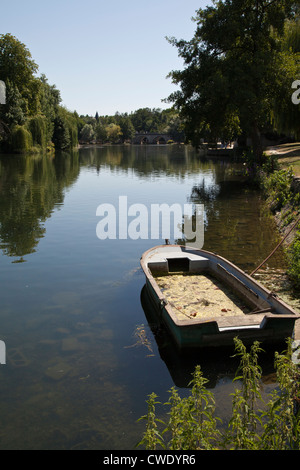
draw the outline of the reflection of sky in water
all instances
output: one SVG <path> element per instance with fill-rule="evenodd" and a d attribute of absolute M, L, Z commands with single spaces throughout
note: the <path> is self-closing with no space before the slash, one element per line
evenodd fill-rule
<path fill-rule="evenodd" d="M 175 354 L 169 339 L 148 325 L 140 298 L 144 280 L 139 264 L 141 253 L 162 240 L 99 240 L 96 235 L 96 208 L 103 203 L 118 204 L 119 195 L 128 196 L 128 205 L 139 203 L 149 208 L 152 203 L 167 204 L 205 203 L 206 214 L 205 248 L 219 251 L 233 261 L 253 268 L 268 254 L 276 239 L 272 223 L 261 212 L 257 194 L 232 184 L 226 166 L 220 163 L 202 162 L 194 154 L 159 146 L 148 148 L 81 150 L 79 156 L 50 159 L 17 157 L 13 161 L 1 156 L 0 181 L 0 232 L 2 253 L 0 259 L 1 305 L 0 309 L 1 337 L 7 348 L 7 365 L 0 367 L 0 410 L 2 418 L 0 448 L 67 449 L 131 449 L 140 439 L 144 424 L 135 422 L 145 411 L 147 395 L 153 391 L 164 401 L 171 386 L 178 381 L 181 387 L 195 362 L 202 361 L 204 370 L 224 409 L 230 407 L 224 398 L 234 370 L 229 359 L 197 356 L 187 363 Z M 139 325 L 144 325 L 154 353 L 150 356 L 148 348 L 136 341 L 135 333 Z M 13 263 L 21 259 L 27 262 Z"/>

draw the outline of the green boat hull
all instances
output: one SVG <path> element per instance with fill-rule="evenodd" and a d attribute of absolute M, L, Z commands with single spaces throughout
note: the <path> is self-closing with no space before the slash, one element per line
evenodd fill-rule
<path fill-rule="evenodd" d="M 158 319 L 166 326 L 179 348 L 188 348 L 232 346 L 234 338 L 239 337 L 246 344 L 251 344 L 255 341 L 272 344 L 281 342 L 293 335 L 295 321 L 300 317 L 293 309 L 279 299 L 245 273 L 228 261 L 212 253 L 201 250 L 188 249 L 174 245 L 167 245 L 148 250 L 141 259 L 141 265 L 146 276 L 146 286 Z M 203 259 L 207 260 L 204 270 L 215 270 L 227 284 L 231 284 L 234 289 L 239 289 L 239 293 L 257 309 L 261 309 L 259 315 L 249 315 L 242 319 L 238 317 L 231 317 L 225 323 L 216 318 L 197 320 L 187 319 L 183 321 L 178 321 L 170 304 L 166 299 L 156 283 L 151 267 L 159 265 L 159 269 L 163 269 L 163 263 L 168 262 L 168 256 L 178 259 L 189 257 L 194 260 L 199 256 L 199 260 L 204 263 Z M 202 269 L 198 262 L 197 267 L 198 272 Z M 267 314 L 261 314 L 264 310 Z"/>

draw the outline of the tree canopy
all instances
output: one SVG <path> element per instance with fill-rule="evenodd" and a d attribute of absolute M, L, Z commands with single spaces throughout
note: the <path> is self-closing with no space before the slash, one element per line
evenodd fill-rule
<path fill-rule="evenodd" d="M 38 66 L 33 60 L 30 52 L 25 45 L 12 35 L 8 33 L 0 36 L 0 75 L 3 80 L 12 82 L 18 88 L 21 93 L 25 90 L 27 92 L 33 80 L 35 80 L 34 75 L 38 70 Z"/>
<path fill-rule="evenodd" d="M 170 72 L 171 80 L 181 87 L 167 99 L 174 105 L 166 110 L 145 108 L 129 113 L 104 116 L 97 112 L 94 116 L 79 116 L 76 111 L 72 112 L 62 106 L 60 92 L 55 85 L 49 84 L 45 75 L 37 76 L 38 68 L 27 47 L 11 34 L 0 34 L 0 80 L 6 84 L 6 100 L 0 106 L 0 142 L 2 151 L 27 151 L 33 149 L 67 150 L 77 145 L 78 140 L 85 142 L 130 142 L 136 133 L 166 133 L 176 142 L 188 141 L 197 146 L 202 138 L 207 141 L 232 140 L 242 134 L 251 137 L 256 159 L 260 159 L 262 152 L 260 133 L 267 128 L 299 138 L 300 107 L 290 98 L 295 95 L 291 87 L 300 76 L 300 47 L 299 4 L 290 0 L 213 0 L 212 5 L 198 10 L 195 18 L 196 30 L 192 39 L 187 41 L 170 38 L 170 43 L 178 48 L 178 53 L 184 60 L 184 69 Z"/>
<path fill-rule="evenodd" d="M 3 150 L 23 152 L 29 151 L 34 147 L 41 149 L 51 148 L 52 143 L 58 149 L 67 149 L 77 144 L 77 127 L 74 121 L 73 113 L 66 110 L 60 105 L 61 101 L 60 93 L 54 85 L 50 85 L 45 75 L 37 78 L 38 66 L 33 60 L 30 52 L 25 45 L 9 33 L 0 35 L 0 76 L 6 87 L 6 101 L 0 108 L 0 120 L 1 126 L 0 139 Z M 76 137 L 74 131 L 76 126 Z"/>
<path fill-rule="evenodd" d="M 214 0 L 212 5 L 198 10 L 194 20 L 197 26 L 193 38 L 189 41 L 168 38 L 169 42 L 178 49 L 179 56 L 184 59 L 184 69 L 170 72 L 170 76 L 175 84 L 180 85 L 180 90 L 170 95 L 169 102 L 173 102 L 184 122 L 186 136 L 194 145 L 198 145 L 201 138 L 213 139 L 220 138 L 229 139 L 244 132 L 251 137 L 255 158 L 260 161 L 262 153 L 260 134 L 275 113 L 276 97 L 282 95 L 282 88 L 291 87 L 291 75 L 299 69 L 299 56 L 290 49 L 283 51 L 283 39 L 287 22 L 292 22 L 294 28 L 298 31 L 299 25 L 299 17 L 295 2 L 288 0 L 230 0 L 218 1 Z"/>

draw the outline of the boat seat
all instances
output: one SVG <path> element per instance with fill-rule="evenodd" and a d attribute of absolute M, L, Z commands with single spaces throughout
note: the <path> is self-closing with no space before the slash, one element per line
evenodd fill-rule
<path fill-rule="evenodd" d="M 198 256 L 194 258 L 190 258 L 189 263 L 189 268 L 190 272 L 198 272 L 207 268 L 208 268 L 209 264 L 209 259 L 204 257 Z"/>
<path fill-rule="evenodd" d="M 152 261 L 148 263 L 148 266 L 152 274 L 157 273 L 168 273 L 168 263 L 167 259 L 164 260 Z"/>
<path fill-rule="evenodd" d="M 194 273 L 201 271 L 209 267 L 209 259 L 200 256 L 196 256 L 192 254 L 186 254 L 183 256 L 178 256 L 178 253 L 169 254 L 167 258 L 162 256 L 154 256 L 151 261 L 148 262 L 148 266 L 152 273 L 157 272 L 163 273 L 167 273 L 176 270 L 172 266 L 178 265 L 180 271 L 180 266 L 184 267 L 187 266 L 187 269 L 182 269 L 182 270 Z"/>

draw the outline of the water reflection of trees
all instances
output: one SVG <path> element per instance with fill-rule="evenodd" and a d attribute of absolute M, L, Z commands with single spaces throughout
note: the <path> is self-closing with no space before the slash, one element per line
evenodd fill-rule
<path fill-rule="evenodd" d="M 266 211 L 259 191 L 241 181 L 228 178 L 220 181 L 216 186 L 207 187 L 204 182 L 194 186 L 189 199 L 191 203 L 205 205 L 205 222 L 204 249 L 215 252 L 230 260 L 247 271 L 252 271 L 270 252 L 272 247 L 276 246 L 278 239 L 275 224 Z M 282 251 L 278 251 L 277 255 L 269 261 L 269 266 L 282 266 L 284 262 L 284 255 Z"/>
<path fill-rule="evenodd" d="M 185 146 L 146 146 L 141 145 L 137 146 L 117 146 L 89 147 L 81 149 L 80 154 L 80 163 L 84 166 L 96 168 L 96 172 L 100 172 L 102 168 L 107 168 L 122 173 L 127 173 L 129 168 L 135 172 L 138 177 L 149 177 L 154 175 L 172 175 L 180 177 L 184 177 L 188 170 L 190 174 L 199 172 L 199 163 L 202 156 L 193 149 Z M 210 168 L 209 162 L 201 161 L 201 169 Z"/>
<path fill-rule="evenodd" d="M 270 249 L 277 241 L 273 224 L 262 212 L 258 193 L 235 178 L 232 163 L 219 161 L 215 164 L 200 155 L 189 147 L 175 146 L 110 146 L 102 148 L 91 147 L 72 154 L 56 155 L 54 159 L 47 156 L 0 156 L 0 247 L 6 255 L 22 258 L 26 254 L 34 252 L 41 237 L 45 236 L 44 222 L 50 217 L 54 209 L 63 203 L 65 190 L 76 181 L 81 167 L 100 172 L 108 169 L 117 174 L 127 175 L 129 171 L 135 174 L 137 178 L 144 179 L 160 177 L 163 185 L 166 177 L 171 177 L 180 182 L 184 178 L 192 176 L 194 184 L 187 199 L 189 203 L 204 204 L 204 221 L 205 227 L 204 248 L 219 253 L 245 269 L 254 269 L 269 253 Z"/>
<path fill-rule="evenodd" d="M 40 240 L 45 234 L 44 222 L 50 217 L 55 207 L 63 203 L 65 189 L 73 184 L 79 173 L 78 153 L 58 155 L 53 158 L 41 155 L 33 156 L 1 156 L 0 163 L 0 248 L 6 255 L 21 258 L 17 261 L 23 261 L 23 256 L 34 252 Z"/>

